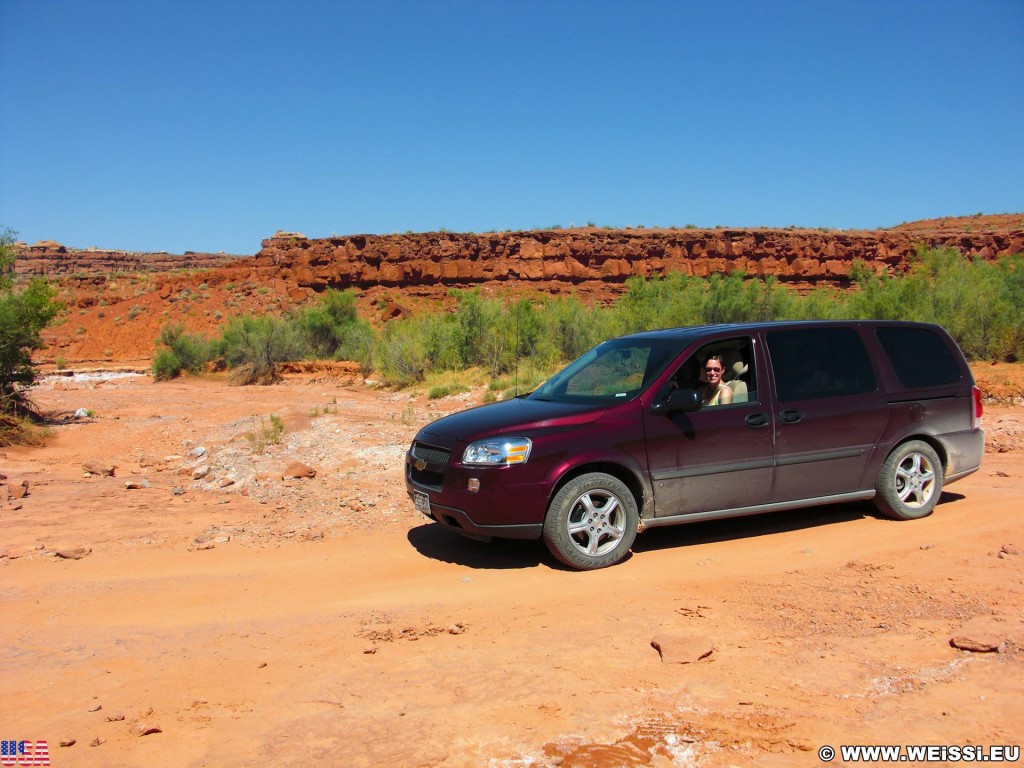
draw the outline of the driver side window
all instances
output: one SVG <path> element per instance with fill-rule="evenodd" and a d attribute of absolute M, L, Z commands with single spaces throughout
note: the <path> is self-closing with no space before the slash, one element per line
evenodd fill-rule
<path fill-rule="evenodd" d="M 703 407 L 712 407 L 758 402 L 752 340 L 748 336 L 733 339 L 719 340 L 705 345 L 687 359 L 677 370 L 670 380 L 670 389 L 692 389 L 701 394 Z"/>

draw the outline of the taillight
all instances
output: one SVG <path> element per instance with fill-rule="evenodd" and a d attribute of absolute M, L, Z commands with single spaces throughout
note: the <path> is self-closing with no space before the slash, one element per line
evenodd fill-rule
<path fill-rule="evenodd" d="M 983 414 L 982 393 L 980 389 L 976 386 L 972 387 L 974 408 L 973 413 L 972 427 L 977 430 L 981 425 L 981 419 Z"/>

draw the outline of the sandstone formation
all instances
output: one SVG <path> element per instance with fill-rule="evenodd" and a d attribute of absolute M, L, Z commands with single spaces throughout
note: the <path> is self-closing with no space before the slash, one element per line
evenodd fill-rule
<path fill-rule="evenodd" d="M 51 275 L 67 308 L 62 321 L 44 330 L 46 346 L 35 359 L 55 365 L 136 361 L 147 366 L 162 328 L 176 324 L 201 335 L 216 336 L 231 317 L 246 314 L 279 315 L 314 302 L 325 288 L 354 289 L 360 313 L 376 325 L 454 302 L 450 289 L 478 287 L 487 295 L 575 294 L 585 301 L 607 303 L 620 294 L 631 275 L 652 276 L 676 271 L 699 277 L 742 270 L 749 275 L 773 277 L 798 291 L 819 285 L 848 286 L 851 267 L 859 259 L 878 272 L 898 273 L 908 269 L 917 248 L 952 247 L 968 258 L 994 258 L 1024 252 L 1024 213 L 913 222 L 886 230 L 740 229 L 642 229 L 616 230 L 591 228 L 475 234 L 439 232 L 385 235 L 353 235 L 317 239 L 280 231 L 264 241 L 261 251 L 250 257 L 188 253 L 182 256 L 70 249 L 52 241 L 16 247 L 18 275 Z"/>
<path fill-rule="evenodd" d="M 991 225 L 986 231 L 970 232 L 961 227 L 859 231 L 763 229 L 737 229 L 607 230 L 594 228 L 482 234 L 430 233 L 379 236 L 365 235 L 312 239 L 293 233 L 279 233 L 263 242 L 262 250 L 254 257 L 257 271 L 299 287 L 320 291 L 326 288 L 400 287 L 416 294 L 421 287 L 460 286 L 515 282 L 522 288 L 534 287 L 559 292 L 594 283 L 615 286 L 633 275 L 651 276 L 675 271 L 698 277 L 740 271 L 757 276 L 774 276 L 786 284 L 846 284 L 855 259 L 871 263 L 877 270 L 905 270 L 918 247 L 955 247 L 967 257 L 995 258 L 1024 251 L 1024 228 L 1018 215 L 1004 226 Z"/>
<path fill-rule="evenodd" d="M 227 265 L 241 257 L 235 255 L 189 252 L 179 255 L 164 252 L 146 253 L 91 248 L 87 249 L 69 248 L 56 241 L 46 240 L 30 245 L 20 242 L 14 244 L 15 262 L 15 272 L 19 275 L 43 275 L 55 277 L 116 272 L 163 272 L 185 269 L 209 269 Z"/>

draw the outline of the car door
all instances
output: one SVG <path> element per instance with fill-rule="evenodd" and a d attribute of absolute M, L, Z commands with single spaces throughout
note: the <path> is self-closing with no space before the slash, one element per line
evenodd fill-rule
<path fill-rule="evenodd" d="M 868 491 L 871 485 L 864 477 L 866 465 L 889 416 L 885 396 L 878 386 L 873 366 L 857 329 L 851 326 L 809 328 L 790 328 L 767 332 L 765 336 L 775 398 L 775 472 L 772 502 L 783 502 Z"/>
<path fill-rule="evenodd" d="M 655 498 L 655 518 L 747 507 L 767 503 L 771 492 L 773 472 L 773 416 L 762 400 L 767 392 L 757 384 L 764 379 L 764 357 L 751 336 L 720 339 L 702 346 L 688 355 L 656 397 L 666 398 L 673 379 L 684 389 L 699 387 L 704 359 L 711 354 L 721 353 L 723 359 L 735 358 L 737 353 L 744 358 L 746 401 L 706 407 L 694 412 L 655 413 L 646 407 L 644 417 L 649 469 Z"/>

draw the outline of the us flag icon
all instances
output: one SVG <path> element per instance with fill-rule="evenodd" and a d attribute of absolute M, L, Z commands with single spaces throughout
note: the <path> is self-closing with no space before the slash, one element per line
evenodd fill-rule
<path fill-rule="evenodd" d="M 0 766 L 51 766 L 47 741 L 9 740 L 0 740 Z"/>

